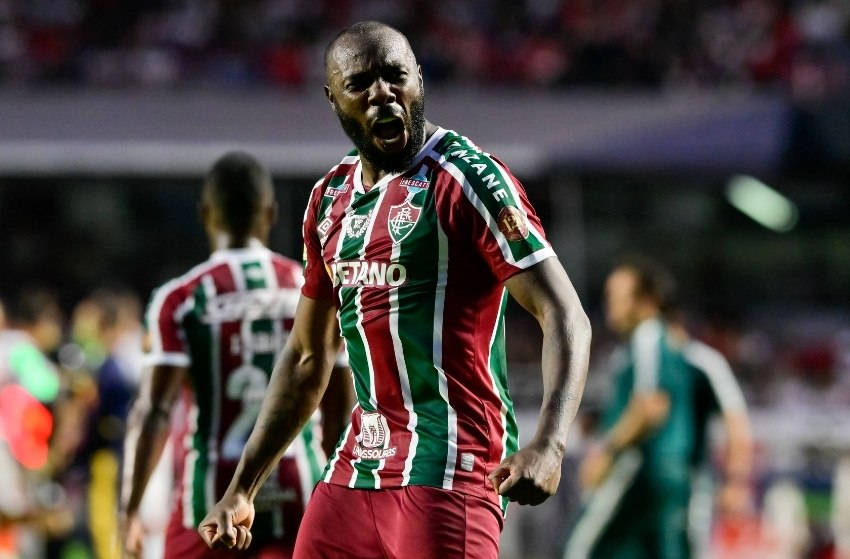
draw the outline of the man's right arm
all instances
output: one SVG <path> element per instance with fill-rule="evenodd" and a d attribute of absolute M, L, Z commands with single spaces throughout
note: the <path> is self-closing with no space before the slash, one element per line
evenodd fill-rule
<path fill-rule="evenodd" d="M 199 532 L 210 547 L 246 548 L 251 540 L 250 528 L 254 513 L 252 502 L 263 483 L 280 459 L 286 449 L 318 406 L 327 385 L 340 345 L 335 305 L 332 299 L 312 299 L 302 295 L 299 301 L 292 331 L 277 361 L 254 428 L 247 442 L 232 480 L 222 499 L 216 504 L 199 526 Z"/>

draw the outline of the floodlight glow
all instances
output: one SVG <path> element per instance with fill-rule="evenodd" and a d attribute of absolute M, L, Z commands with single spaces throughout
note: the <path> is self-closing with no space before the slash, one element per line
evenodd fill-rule
<path fill-rule="evenodd" d="M 780 193 L 758 180 L 749 176 L 739 175 L 731 178 L 727 184 L 726 191 L 726 197 L 730 204 L 761 225 L 777 232 L 788 232 L 796 225 L 798 218 L 798 212 L 795 204 Z"/>

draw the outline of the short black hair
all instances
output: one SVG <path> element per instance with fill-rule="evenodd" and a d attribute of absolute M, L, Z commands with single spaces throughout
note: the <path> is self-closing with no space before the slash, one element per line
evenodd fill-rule
<path fill-rule="evenodd" d="M 204 197 L 220 215 L 226 228 L 234 236 L 243 237 L 249 234 L 256 223 L 263 209 L 274 200 L 274 192 L 270 172 L 255 158 L 246 152 L 234 151 L 224 155 L 216 161 L 207 175 L 204 185 Z"/>
<path fill-rule="evenodd" d="M 636 295 L 650 297 L 656 301 L 662 314 L 668 315 L 676 310 L 679 304 L 677 283 L 673 274 L 666 266 L 652 258 L 641 254 L 630 254 L 619 259 L 614 269 L 619 270 L 626 269 L 632 272 L 636 279 Z"/>
<path fill-rule="evenodd" d="M 339 32 L 328 44 L 324 53 L 324 67 L 326 71 L 329 65 L 332 53 L 337 44 L 344 38 L 351 35 L 367 35 L 378 30 L 387 30 L 394 31 L 408 42 L 408 47 L 410 46 L 406 36 L 399 30 L 387 24 L 377 21 L 362 21 L 353 24 Z"/>

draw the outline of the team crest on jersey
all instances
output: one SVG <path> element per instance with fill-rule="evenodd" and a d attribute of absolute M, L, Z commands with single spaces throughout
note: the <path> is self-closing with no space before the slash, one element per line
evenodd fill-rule
<path fill-rule="evenodd" d="M 352 214 L 344 218 L 346 236 L 353 238 L 357 238 L 362 237 L 368 227 L 372 213 L 372 209 L 365 215 Z"/>
<path fill-rule="evenodd" d="M 408 200 L 401 204 L 391 206 L 388 216 L 388 229 L 394 244 L 400 243 L 403 239 L 407 237 L 413 229 L 421 214 L 422 208 L 414 205 Z"/>
<path fill-rule="evenodd" d="M 515 242 L 523 240 L 527 238 L 529 234 L 529 230 L 524 216 L 520 210 L 513 206 L 507 206 L 502 209 L 499 214 L 497 220 L 498 228 L 508 241 Z"/>
<path fill-rule="evenodd" d="M 363 412 L 361 415 L 361 426 L 360 433 L 356 438 L 356 443 L 354 449 L 354 455 L 363 460 L 382 460 L 396 455 L 397 451 L 396 447 L 389 447 L 390 437 L 388 424 L 386 419 L 382 414 L 375 412 Z"/>

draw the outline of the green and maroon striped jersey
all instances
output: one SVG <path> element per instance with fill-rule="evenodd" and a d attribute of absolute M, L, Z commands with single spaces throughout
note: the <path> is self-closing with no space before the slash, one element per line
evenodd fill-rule
<path fill-rule="evenodd" d="M 407 172 L 389 175 L 367 190 L 362 184 L 359 156 L 353 151 L 314 186 L 305 217 L 306 282 L 301 292 L 309 298 L 334 298 L 358 397 L 351 424 L 326 469 L 324 481 L 359 488 L 389 488 L 414 484 L 452 489 L 496 500 L 486 474 L 517 447 L 517 429 L 507 385 L 504 348 L 505 279 L 554 254 L 520 183 L 499 160 L 487 154 L 457 133 L 440 128 L 426 143 Z"/>
<path fill-rule="evenodd" d="M 303 279 L 301 264 L 272 252 L 257 242 L 248 248 L 215 251 L 208 260 L 183 275 L 168 282 L 154 292 L 146 312 L 145 323 L 149 348 L 145 357 L 147 366 L 171 365 L 189 368 L 188 381 L 176 419 L 175 450 L 178 496 L 178 511 L 182 510 L 183 526 L 193 529 L 221 496 L 231 479 L 242 450 L 255 422 L 277 354 L 290 333 Z M 279 528 L 281 514 L 299 514 L 321 472 L 325 460 L 314 420 L 308 424 L 290 448 L 277 473 L 271 476 L 256 499 L 258 514 L 263 508 L 282 511 L 270 520 L 272 533 Z"/>

